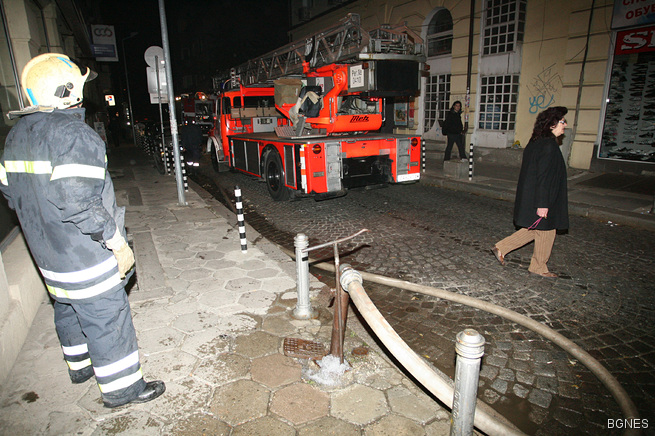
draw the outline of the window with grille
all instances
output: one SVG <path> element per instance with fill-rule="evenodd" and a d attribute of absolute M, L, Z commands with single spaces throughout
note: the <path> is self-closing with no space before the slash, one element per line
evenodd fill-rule
<path fill-rule="evenodd" d="M 485 7 L 484 29 L 483 44 L 483 55 L 511 52 L 515 50 L 517 42 L 521 42 L 523 38 L 525 22 L 526 8 L 526 0 L 485 0 Z"/>
<path fill-rule="evenodd" d="M 440 9 L 431 20 L 428 26 L 427 36 L 428 46 L 428 56 L 437 56 L 451 54 L 452 50 L 453 26 L 452 16 L 447 9 Z"/>
<path fill-rule="evenodd" d="M 479 112 L 479 123 L 478 127 L 481 129 L 506 131 L 515 129 L 516 110 L 518 98 L 519 80 L 519 75 L 502 75 L 498 76 L 485 76 L 481 77 L 481 84 Z"/>
<path fill-rule="evenodd" d="M 430 130 L 438 120 L 444 120 L 449 109 L 450 91 L 450 86 L 451 74 L 444 74 L 442 75 L 432 75 L 427 79 L 425 99 L 425 123 L 424 131 L 426 132 Z"/>

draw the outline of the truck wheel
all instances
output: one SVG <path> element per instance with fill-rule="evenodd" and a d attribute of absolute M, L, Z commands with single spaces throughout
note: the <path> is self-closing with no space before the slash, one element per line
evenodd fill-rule
<path fill-rule="evenodd" d="M 211 150 L 211 158 L 212 166 L 215 172 L 219 172 L 219 166 L 218 161 L 216 148 L 212 145 Z"/>
<path fill-rule="evenodd" d="M 290 196 L 290 191 L 284 184 L 285 177 L 280 155 L 274 151 L 267 151 L 264 156 L 264 176 L 269 194 L 276 201 L 288 200 Z"/>

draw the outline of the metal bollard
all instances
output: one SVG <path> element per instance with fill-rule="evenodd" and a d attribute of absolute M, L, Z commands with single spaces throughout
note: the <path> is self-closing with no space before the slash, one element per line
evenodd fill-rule
<path fill-rule="evenodd" d="M 180 153 L 180 165 L 182 177 L 184 191 L 188 193 L 188 180 L 187 175 L 186 166 L 183 155 L 184 154 Z"/>
<path fill-rule="evenodd" d="M 467 436 L 473 434 L 473 429 L 481 358 L 484 353 L 485 338 L 473 329 L 466 329 L 456 335 L 456 350 L 457 356 L 456 360 L 455 387 L 453 397 L 453 401 L 450 436 Z"/>
<path fill-rule="evenodd" d="M 474 150 L 473 143 L 470 143 L 469 152 L 469 181 L 473 180 L 472 179 L 473 173 L 473 152 Z"/>
<path fill-rule="evenodd" d="M 235 186 L 235 197 L 237 213 L 237 221 L 239 233 L 242 254 L 247 254 L 247 242 L 245 230 L 245 224 L 241 194 L 241 190 L 239 186 Z"/>
<path fill-rule="evenodd" d="M 309 294 L 309 273 L 308 254 L 302 251 L 309 246 L 308 238 L 305 234 L 299 233 L 294 239 L 297 273 L 297 304 L 292 316 L 296 319 L 312 319 L 317 317 L 316 311 L 312 309 Z"/>
<path fill-rule="evenodd" d="M 425 173 L 426 171 L 426 147 L 425 140 L 421 139 L 422 155 L 422 172 Z"/>

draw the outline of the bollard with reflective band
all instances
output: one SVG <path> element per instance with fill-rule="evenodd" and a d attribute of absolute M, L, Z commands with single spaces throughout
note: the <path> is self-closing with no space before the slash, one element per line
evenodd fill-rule
<path fill-rule="evenodd" d="M 235 186 L 235 197 L 237 213 L 237 221 L 238 225 L 241 248 L 242 253 L 247 253 L 247 242 L 245 229 L 245 225 L 242 202 L 241 193 L 239 186 Z"/>
<path fill-rule="evenodd" d="M 184 157 L 182 153 L 180 153 L 180 157 L 181 167 L 182 174 L 183 188 L 185 192 L 188 192 L 188 181 L 186 167 L 184 160 Z"/>
<path fill-rule="evenodd" d="M 480 366 L 480 361 L 484 353 L 485 338 L 473 329 L 466 329 L 456 335 L 456 350 L 457 356 L 456 361 L 455 384 L 453 399 L 450 436 L 459 436 L 472 435 L 473 431 Z"/>
<path fill-rule="evenodd" d="M 473 173 L 473 154 L 474 148 L 473 143 L 470 143 L 469 154 L 469 181 L 473 180 L 472 179 Z"/>
<path fill-rule="evenodd" d="M 422 156 L 422 172 L 425 173 L 426 169 L 426 145 L 424 140 L 422 139 L 421 138 Z"/>
<path fill-rule="evenodd" d="M 295 252 L 297 272 L 297 304 L 292 316 L 296 319 L 311 319 L 316 318 L 317 314 L 312 308 L 309 295 L 309 273 L 308 254 L 302 251 L 307 248 L 309 244 L 308 238 L 305 234 L 299 233 L 294 239 Z"/>

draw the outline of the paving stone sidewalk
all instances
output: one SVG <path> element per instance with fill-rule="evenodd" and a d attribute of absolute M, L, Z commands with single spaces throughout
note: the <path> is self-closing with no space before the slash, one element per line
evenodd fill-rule
<path fill-rule="evenodd" d="M 189 206 L 178 206 L 175 178 L 157 174 L 153 169 L 134 160 L 118 160 L 118 166 L 110 166 L 120 204 L 127 206 L 126 222 L 137 260 L 137 280 L 129 294 L 146 379 L 164 379 L 168 389 L 162 397 L 150 403 L 113 409 L 103 408 L 97 386 L 91 381 L 78 386 L 70 383 L 54 328 L 52 304 L 45 302 L 40 308 L 26 342 L 6 383 L 0 389 L 0 434 L 155 435 L 246 435 L 392 434 L 397 435 L 444 435 L 449 433 L 450 414 L 412 382 L 387 358 L 351 312 L 344 350 L 351 367 L 334 387 L 318 384 L 307 377 L 318 369 L 313 362 L 284 356 L 282 343 L 286 336 L 316 341 L 329 345 L 332 321 L 329 289 L 312 276 L 310 284 L 314 304 L 320 314 L 317 320 L 297 321 L 289 315 L 296 303 L 295 264 L 275 246 L 248 228 L 250 242 L 247 254 L 241 253 L 235 219 L 222 205 L 192 189 L 185 195 Z M 366 347 L 370 352 L 363 357 L 350 354 L 356 347 Z"/>

